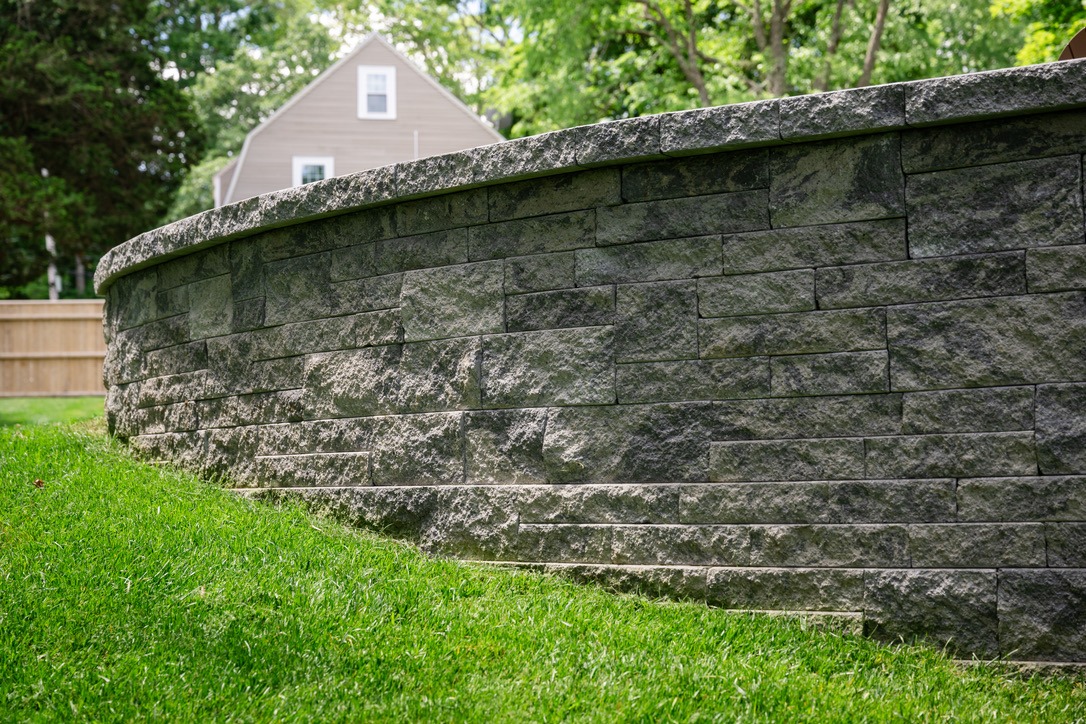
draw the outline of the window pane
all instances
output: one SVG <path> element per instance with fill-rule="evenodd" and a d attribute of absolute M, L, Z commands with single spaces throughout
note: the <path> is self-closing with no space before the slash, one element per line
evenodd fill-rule
<path fill-rule="evenodd" d="M 385 94 L 387 88 L 387 79 L 385 75 L 381 74 L 371 74 L 367 76 L 367 89 L 369 93 Z"/>
<path fill-rule="evenodd" d="M 387 113 L 387 96 L 383 94 L 371 94 L 373 93 L 367 95 L 367 113 Z"/>
<path fill-rule="evenodd" d="M 323 164 L 306 164 L 302 166 L 301 177 L 301 182 L 304 184 L 322 180 L 325 178 L 325 169 Z"/>

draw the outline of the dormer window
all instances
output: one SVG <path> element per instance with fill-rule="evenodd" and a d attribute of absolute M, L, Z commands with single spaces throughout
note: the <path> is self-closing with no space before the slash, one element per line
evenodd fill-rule
<path fill-rule="evenodd" d="M 396 80 L 395 67 L 389 66 L 359 66 L 358 73 L 358 118 L 363 119 L 396 119 Z"/>
<path fill-rule="evenodd" d="M 333 157 L 294 156 L 292 160 L 292 186 L 298 186 L 326 179 L 335 175 Z"/>

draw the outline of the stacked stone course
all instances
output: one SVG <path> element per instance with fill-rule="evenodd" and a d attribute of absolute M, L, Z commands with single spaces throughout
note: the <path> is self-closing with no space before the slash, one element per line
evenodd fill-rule
<path fill-rule="evenodd" d="M 428 551 L 465 558 L 531 564 L 620 588 L 701 600 L 727 608 L 846 612 L 862 618 L 865 630 L 886 639 L 928 637 L 966 656 L 1086 661 L 1086 223 L 1082 185 L 1086 143 L 1086 60 L 1060 64 L 665 115 L 575 129 L 334 179 L 217 210 L 134 239 L 103 259 L 96 282 L 107 295 L 107 408 L 112 431 L 148 455 L 179 461 L 269 499 L 299 497 L 362 525 L 416 540 Z"/>

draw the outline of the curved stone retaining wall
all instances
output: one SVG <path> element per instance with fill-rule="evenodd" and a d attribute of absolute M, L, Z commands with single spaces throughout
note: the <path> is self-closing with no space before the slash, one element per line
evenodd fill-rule
<path fill-rule="evenodd" d="M 537 564 L 622 588 L 693 598 L 728 608 L 852 612 L 878 637 L 925 636 L 980 657 L 1086 660 L 1086 240 L 1084 236 L 1083 155 L 1086 150 L 1086 60 L 1060 64 L 665 115 L 581 128 L 337 178 L 208 212 L 130 241 L 103 259 L 96 281 L 106 295 L 110 429 L 140 450 L 220 475 L 269 497 L 300 496 L 366 526 L 415 539 L 427 550 L 467 558 Z"/>

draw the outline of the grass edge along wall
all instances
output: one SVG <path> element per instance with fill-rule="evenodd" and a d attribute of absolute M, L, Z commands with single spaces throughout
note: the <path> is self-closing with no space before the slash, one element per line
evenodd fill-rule
<path fill-rule="evenodd" d="M 466 558 L 537 565 L 618 587 L 699 600 L 729 608 L 849 612 L 863 617 L 865 630 L 880 638 L 927 637 L 967 656 L 1086 661 L 1086 241 L 1082 158 L 1086 148 L 1086 60 L 1069 62 L 662 115 L 583 127 L 363 172 L 241 202 L 138 236 L 102 259 L 95 282 L 107 296 L 107 411 L 113 432 L 144 452 L 219 474 L 262 498 L 301 497 L 364 526 L 417 540 L 426 550 Z"/>

